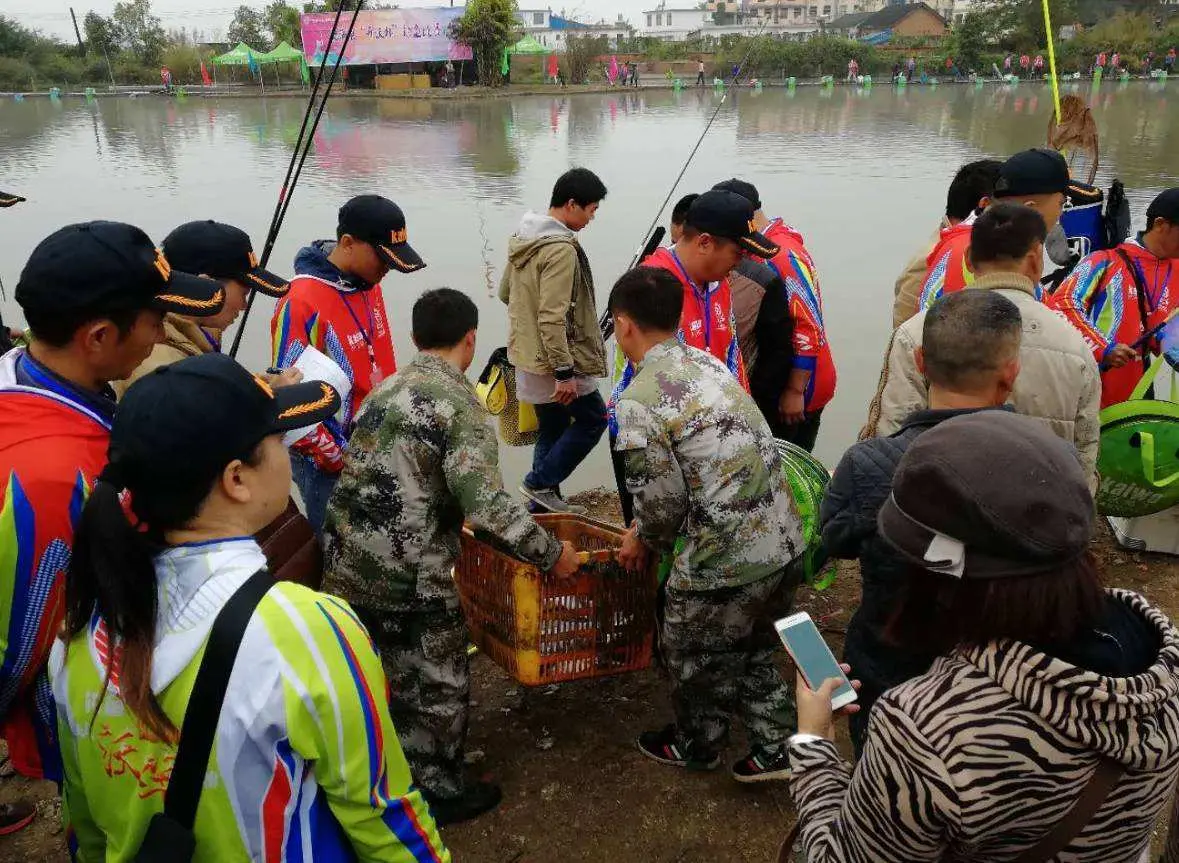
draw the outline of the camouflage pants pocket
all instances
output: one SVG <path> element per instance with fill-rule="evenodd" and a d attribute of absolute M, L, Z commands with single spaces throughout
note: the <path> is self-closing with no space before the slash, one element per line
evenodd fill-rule
<path fill-rule="evenodd" d="M 421 789 L 437 797 L 455 797 L 463 791 L 464 750 L 468 724 L 470 685 L 467 649 L 468 635 L 461 610 L 430 609 L 426 611 L 381 611 L 379 629 L 373 630 L 390 686 L 390 713 L 415 783 Z"/>
<path fill-rule="evenodd" d="M 687 739 L 708 752 L 721 748 L 727 740 L 732 715 L 740 715 L 753 745 L 774 746 L 783 742 L 794 730 L 797 722 L 792 693 L 774 666 L 774 640 L 766 635 L 773 630 L 764 616 L 765 605 L 780 587 L 781 573 L 748 585 L 711 591 L 681 591 L 670 587 L 666 592 L 662 630 L 662 655 L 672 681 L 672 699 L 678 728 Z"/>

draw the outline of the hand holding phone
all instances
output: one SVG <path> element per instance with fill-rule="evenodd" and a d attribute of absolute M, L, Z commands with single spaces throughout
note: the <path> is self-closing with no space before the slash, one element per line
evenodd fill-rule
<path fill-rule="evenodd" d="M 859 708 L 852 703 L 858 698 L 854 686 L 822 637 L 810 616 L 803 611 L 777 621 L 775 627 L 799 671 L 799 684 L 797 688 L 798 726 L 799 733 L 808 733 L 831 738 L 833 711 L 853 712 Z"/>

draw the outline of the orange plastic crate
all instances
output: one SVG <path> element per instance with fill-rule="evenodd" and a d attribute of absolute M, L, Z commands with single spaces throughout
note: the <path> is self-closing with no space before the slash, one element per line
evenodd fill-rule
<path fill-rule="evenodd" d="M 656 578 L 653 570 L 640 575 L 624 571 L 611 553 L 621 545 L 622 530 L 604 528 L 573 515 L 538 515 L 535 520 L 562 540 L 569 541 L 580 551 L 591 552 L 590 559 L 568 583 L 561 583 L 554 577 L 496 547 L 464 527 L 455 579 L 473 643 L 523 685 L 537 685 L 604 676 L 643 669 L 651 662 L 656 598 Z"/>

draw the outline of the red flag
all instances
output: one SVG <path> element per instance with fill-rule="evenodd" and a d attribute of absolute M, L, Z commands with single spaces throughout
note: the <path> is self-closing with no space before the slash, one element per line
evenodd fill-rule
<path fill-rule="evenodd" d="M 208 72 L 204 61 L 202 60 L 200 64 L 200 69 L 202 80 L 204 86 L 210 86 L 212 82 Z"/>

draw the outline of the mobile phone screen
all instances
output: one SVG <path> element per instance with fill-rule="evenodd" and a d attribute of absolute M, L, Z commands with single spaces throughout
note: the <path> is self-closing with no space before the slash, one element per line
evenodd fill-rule
<path fill-rule="evenodd" d="M 838 677 L 844 681 L 836 690 L 833 696 L 833 700 L 854 691 L 846 678 L 835 657 L 811 619 L 805 619 L 787 627 L 779 621 L 777 627 L 780 635 L 809 685 L 816 690 L 829 678 Z"/>

